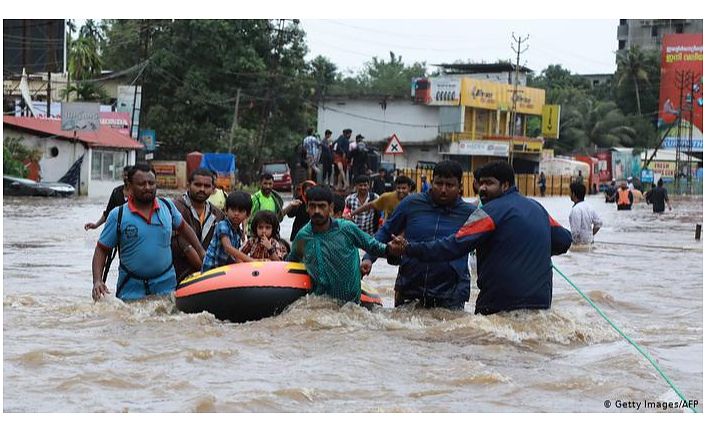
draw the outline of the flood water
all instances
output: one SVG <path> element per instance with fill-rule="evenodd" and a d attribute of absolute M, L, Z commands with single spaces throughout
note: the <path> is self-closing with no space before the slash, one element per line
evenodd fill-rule
<path fill-rule="evenodd" d="M 355 305 L 338 306 L 322 297 L 303 298 L 280 316 L 240 325 L 219 321 L 209 314 L 187 315 L 179 312 L 168 298 L 127 305 L 112 297 L 94 304 L 91 298 L 91 258 L 100 230 L 84 232 L 83 224 L 98 219 L 105 204 L 104 200 L 23 198 L 5 197 L 3 205 L 3 411 L 8 412 L 605 412 L 636 411 L 616 408 L 616 401 L 675 401 L 679 399 L 649 363 L 596 313 L 576 291 L 555 273 L 553 309 L 546 311 L 523 311 L 484 316 L 472 314 L 477 293 L 474 278 L 471 299 L 464 311 L 391 309 L 396 268 L 378 260 L 366 282 L 384 297 L 385 307 L 372 312 Z M 696 399 L 703 408 L 703 243 L 694 239 L 695 224 L 703 221 L 702 197 L 673 199 L 674 210 L 658 217 L 643 203 L 634 211 L 618 212 L 599 197 L 587 198 L 605 221 L 592 250 L 573 250 L 552 261 L 624 331 L 651 354 L 688 399 Z M 571 203 L 565 196 L 538 199 L 558 221 L 567 227 Z M 288 238 L 292 219 L 285 219 L 282 236 Z M 110 272 L 109 286 L 114 293 L 115 271 Z M 642 406 L 639 412 L 664 410 Z"/>

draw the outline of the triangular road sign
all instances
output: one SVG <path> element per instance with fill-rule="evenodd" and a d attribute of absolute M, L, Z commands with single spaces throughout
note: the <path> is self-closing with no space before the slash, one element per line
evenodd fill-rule
<path fill-rule="evenodd" d="M 384 152 L 384 154 L 388 155 L 392 155 L 403 154 L 404 150 L 396 134 L 393 134 L 388 141 L 388 144 Z"/>

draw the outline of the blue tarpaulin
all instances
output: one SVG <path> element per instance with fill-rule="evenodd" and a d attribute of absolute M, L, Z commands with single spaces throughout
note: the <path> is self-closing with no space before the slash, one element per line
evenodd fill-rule
<path fill-rule="evenodd" d="M 219 175 L 229 175 L 235 172 L 236 168 L 236 160 L 235 155 L 231 154 L 215 153 L 204 153 L 201 162 L 200 167 L 209 169 L 215 172 Z"/>

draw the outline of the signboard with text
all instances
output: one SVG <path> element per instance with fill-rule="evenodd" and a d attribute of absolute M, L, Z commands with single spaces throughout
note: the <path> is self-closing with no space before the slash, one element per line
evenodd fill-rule
<path fill-rule="evenodd" d="M 93 132 L 97 131 L 100 127 L 99 103 L 81 102 L 65 102 L 60 105 L 62 105 L 61 130 L 68 131 L 80 131 L 84 132 L 88 131 Z"/>

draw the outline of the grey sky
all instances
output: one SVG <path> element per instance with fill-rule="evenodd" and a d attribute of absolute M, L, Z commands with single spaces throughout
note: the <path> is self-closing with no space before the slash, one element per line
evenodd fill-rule
<path fill-rule="evenodd" d="M 615 69 L 615 51 L 617 47 L 617 33 L 618 19 L 582 20 L 570 19 L 547 19 L 505 20 L 484 19 L 472 20 L 463 19 L 453 20 L 408 20 L 370 19 L 363 20 L 329 19 L 302 19 L 302 25 L 307 34 L 306 39 L 310 51 L 306 58 L 310 60 L 319 55 L 327 57 L 336 64 L 341 72 L 356 72 L 374 56 L 385 60 L 389 59 L 389 50 L 402 57 L 402 61 L 408 65 L 418 61 L 429 65 L 464 60 L 491 62 L 502 59 L 515 61 L 515 54 L 511 48 L 513 31 L 516 37 L 529 35 L 528 48 L 521 58 L 521 63 L 538 73 L 551 64 L 559 64 L 575 73 L 585 74 L 598 73 L 613 73 Z M 428 67 L 430 73 L 434 67 Z"/>

